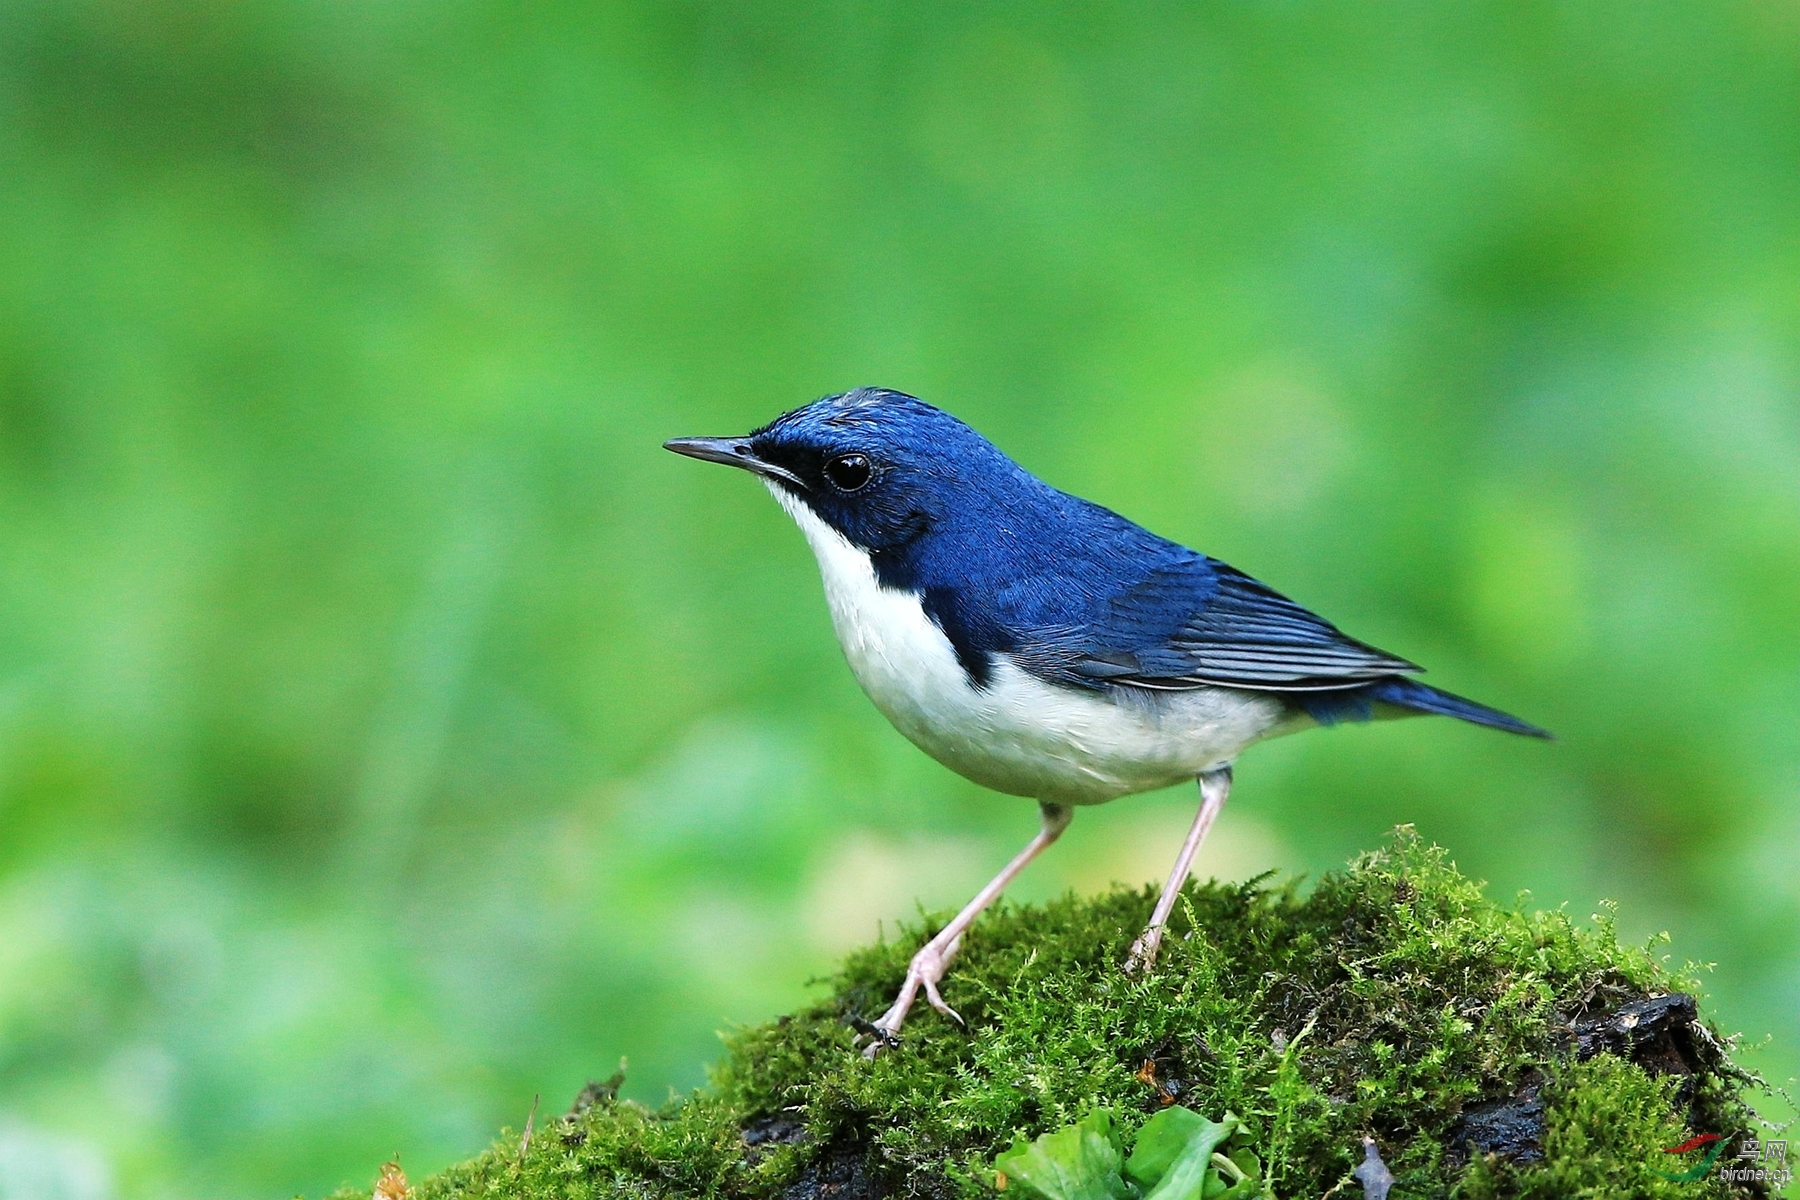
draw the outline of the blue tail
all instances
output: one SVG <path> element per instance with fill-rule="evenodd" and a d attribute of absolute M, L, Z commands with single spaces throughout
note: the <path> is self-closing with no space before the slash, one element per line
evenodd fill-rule
<path fill-rule="evenodd" d="M 1375 705 L 1386 705 L 1416 713 L 1444 715 L 1520 735 L 1546 739 L 1554 737 L 1549 732 L 1503 712 L 1408 678 L 1390 676 L 1353 689 L 1294 694 L 1291 698 L 1323 726 L 1350 720 L 1368 720 L 1376 715 Z"/>

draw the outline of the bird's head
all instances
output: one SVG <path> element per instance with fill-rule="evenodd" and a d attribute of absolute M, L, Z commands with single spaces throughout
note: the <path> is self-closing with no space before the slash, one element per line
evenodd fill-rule
<path fill-rule="evenodd" d="M 890 551 L 924 534 L 948 512 L 981 503 L 981 494 L 1031 478 L 976 431 L 952 416 L 907 394 L 879 388 L 861 388 L 795 409 L 743 437 L 673 439 L 665 448 L 698 459 L 735 466 L 762 476 L 784 497 L 804 505 L 851 543 L 871 552 Z"/>

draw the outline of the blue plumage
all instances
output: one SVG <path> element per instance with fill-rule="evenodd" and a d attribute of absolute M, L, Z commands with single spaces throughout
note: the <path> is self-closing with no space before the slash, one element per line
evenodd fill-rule
<path fill-rule="evenodd" d="M 1173 690 L 1218 686 L 1291 694 L 1291 704 L 1324 723 L 1368 718 L 1381 707 L 1452 716 L 1520 734 L 1548 736 L 1524 721 L 1402 678 L 1420 667 L 1348 636 L 1324 619 L 1233 567 L 1157 535 L 1099 505 L 1057 490 L 1027 472 L 963 422 L 909 395 L 870 387 L 826 399 L 784 415 L 743 439 L 758 458 L 790 474 L 780 482 L 868 555 L 883 586 L 920 594 L 926 612 L 953 644 L 959 661 L 976 684 L 986 684 L 1000 653 L 1047 682 L 1075 688 Z M 874 464 L 872 478 L 854 493 L 844 495 L 823 476 L 824 465 L 842 454 L 865 454 Z"/>

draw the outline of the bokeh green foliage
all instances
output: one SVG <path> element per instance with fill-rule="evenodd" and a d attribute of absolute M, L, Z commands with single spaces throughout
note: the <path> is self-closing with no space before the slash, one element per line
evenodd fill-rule
<path fill-rule="evenodd" d="M 0 7 L 0 1160 L 89 1196 L 316 1194 L 399 1150 L 410 1170 L 443 1164 L 628 1054 L 640 1097 L 697 1082 L 719 1026 L 792 1008 L 810 976 L 913 902 L 954 903 L 1031 830 L 1030 807 L 965 785 L 902 743 L 857 693 L 834 649 L 804 545 L 750 480 L 659 452 L 668 435 L 738 432 L 816 394 L 873 381 L 953 408 L 1044 477 L 1247 569 L 1461 690 L 1557 730 L 1553 747 L 1433 721 L 1309 735 L 1251 753 L 1202 871 L 1319 870 L 1409 820 L 1479 875 L 1583 912 L 1610 896 L 1635 935 L 1670 929 L 1677 955 L 1713 962 L 1719 1019 L 1773 1041 L 1747 1058 L 1781 1078 L 1800 1065 L 1800 810 L 1797 343 L 1796 14 L 1787 4 L 1156 5 L 1138 8 L 819 4 L 391 5 L 23 0 Z M 1192 799 L 1171 792 L 1085 813 L 1020 894 L 1150 878 Z"/>

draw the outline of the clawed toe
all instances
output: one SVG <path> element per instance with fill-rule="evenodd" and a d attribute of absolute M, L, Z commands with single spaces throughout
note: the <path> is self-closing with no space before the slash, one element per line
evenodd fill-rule
<path fill-rule="evenodd" d="M 920 980 L 930 1004 L 938 1012 L 952 1019 L 966 1030 L 967 1024 L 960 1014 L 943 1000 L 937 985 L 961 947 L 962 935 L 958 934 L 940 954 L 932 956 L 929 964 L 919 964 L 917 959 L 925 957 L 923 951 L 915 960 L 915 967 L 919 970 Z"/>
<path fill-rule="evenodd" d="M 883 1050 L 898 1047 L 900 1040 L 897 1032 L 891 1031 L 876 1022 L 870 1026 L 871 1040 L 863 1050 L 862 1055 L 866 1060 L 874 1061 Z"/>
<path fill-rule="evenodd" d="M 936 1011 L 952 1019 L 960 1026 L 966 1029 L 967 1024 L 960 1014 L 946 1003 L 941 996 L 935 982 L 928 980 L 924 980 L 923 985 L 928 1001 Z"/>
<path fill-rule="evenodd" d="M 944 1001 L 937 986 L 960 947 L 962 938 L 960 934 L 940 949 L 934 942 L 928 943 L 910 961 L 906 977 L 892 1007 L 871 1025 L 873 1040 L 863 1051 L 865 1058 L 873 1060 L 884 1049 L 898 1045 L 900 1030 L 913 1003 L 921 989 L 934 1009 L 966 1028 L 965 1019 Z"/>

